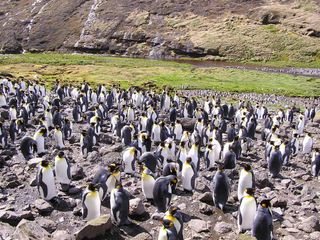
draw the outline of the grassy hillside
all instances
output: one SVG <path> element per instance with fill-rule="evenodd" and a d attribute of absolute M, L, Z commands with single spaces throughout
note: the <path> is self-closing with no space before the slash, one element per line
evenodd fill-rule
<path fill-rule="evenodd" d="M 23 55 L 8 55 L 0 56 L 0 72 L 5 72 L 10 73 L 17 77 L 21 76 L 31 79 L 39 78 L 45 81 L 47 85 L 51 85 L 57 78 L 66 83 L 76 84 L 86 80 L 95 85 L 99 83 L 108 84 L 119 82 L 122 87 L 126 87 L 136 85 L 142 86 L 148 82 L 154 82 L 158 87 L 169 86 L 176 88 L 207 89 L 214 89 L 222 91 L 243 92 L 271 93 L 292 96 L 320 96 L 320 79 L 308 77 L 296 77 L 291 75 L 266 73 L 254 71 L 222 69 L 223 68 L 196 68 L 192 65 L 166 61 L 120 58 L 90 55 L 47 54 L 25 54 Z"/>

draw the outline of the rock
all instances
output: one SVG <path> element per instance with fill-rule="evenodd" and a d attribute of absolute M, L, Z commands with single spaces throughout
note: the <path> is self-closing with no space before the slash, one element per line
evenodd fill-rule
<path fill-rule="evenodd" d="M 267 187 L 271 187 L 274 185 L 269 181 L 268 174 L 266 171 L 260 171 L 255 174 L 256 180 L 256 186 L 261 189 Z"/>
<path fill-rule="evenodd" d="M 86 177 L 86 176 L 82 167 L 80 166 L 76 166 L 72 168 L 72 180 L 73 180 L 77 181 L 82 179 Z"/>
<path fill-rule="evenodd" d="M 38 218 L 37 221 L 40 226 L 50 233 L 53 233 L 57 228 L 57 226 L 55 222 L 49 219 L 43 218 Z"/>
<path fill-rule="evenodd" d="M 8 120 L 10 115 L 9 112 L 10 111 L 4 110 L 3 109 L 0 113 L 1 119 L 6 120 Z"/>
<path fill-rule="evenodd" d="M 188 224 L 189 228 L 193 230 L 194 232 L 198 233 L 205 232 L 209 232 L 209 230 L 207 222 L 199 219 L 191 219 L 189 223 Z"/>
<path fill-rule="evenodd" d="M 291 180 L 289 179 L 285 179 L 281 181 L 281 185 L 286 188 L 288 188 L 291 182 Z"/>
<path fill-rule="evenodd" d="M 216 223 L 216 224 L 214 228 L 215 231 L 220 234 L 224 234 L 232 231 L 232 229 L 233 225 L 225 222 L 220 222 Z"/>
<path fill-rule="evenodd" d="M 20 184 L 21 186 L 21 184 L 16 174 L 15 174 L 11 172 L 5 175 L 4 176 L 4 181 L 1 182 L 1 185 L 5 188 L 15 188 L 19 186 Z"/>
<path fill-rule="evenodd" d="M 79 193 L 83 190 L 81 188 L 73 187 L 71 187 L 68 191 L 68 192 L 70 195 L 74 195 Z"/>
<path fill-rule="evenodd" d="M 87 157 L 87 161 L 92 162 L 90 163 L 98 162 L 102 159 L 101 158 L 100 154 L 96 151 L 93 151 L 89 153 Z"/>
<path fill-rule="evenodd" d="M 133 240 L 151 240 L 153 239 L 151 235 L 145 232 L 144 232 L 142 233 L 141 233 L 132 238 L 129 239 Z"/>
<path fill-rule="evenodd" d="M 213 213 L 213 209 L 206 204 L 205 203 L 201 203 L 199 207 L 200 211 L 200 213 L 202 213 L 206 215 L 212 215 Z"/>
<path fill-rule="evenodd" d="M 273 207 L 275 207 L 286 208 L 287 206 L 287 199 L 286 199 L 283 197 L 277 197 L 277 198 L 273 204 L 272 203 Z"/>
<path fill-rule="evenodd" d="M 31 211 L 25 211 L 19 212 L 7 210 L 0 210 L 0 220 L 3 222 L 8 223 L 15 226 L 23 219 L 33 220 L 33 213 L 32 215 Z"/>
<path fill-rule="evenodd" d="M 212 194 L 211 192 L 206 192 L 202 194 L 198 197 L 199 202 L 200 201 L 211 205 L 213 205 L 213 201 Z"/>
<path fill-rule="evenodd" d="M 39 239 L 43 240 L 47 240 L 51 239 L 50 236 L 51 235 L 36 222 L 34 222 L 22 219 L 16 228 L 15 231 L 13 235 L 13 239 L 26 240 L 35 240 Z"/>
<path fill-rule="evenodd" d="M 12 236 L 14 232 L 14 228 L 8 224 L 6 223 L 0 222 L 0 238 L 3 239 L 9 239 L 11 238 L 8 238 Z"/>
<path fill-rule="evenodd" d="M 129 214 L 132 215 L 142 215 L 146 212 L 142 201 L 140 198 L 133 198 L 135 199 L 131 199 L 129 203 Z"/>
<path fill-rule="evenodd" d="M 63 230 L 58 230 L 52 233 L 52 239 L 66 240 L 70 240 L 74 239 L 72 237 L 67 231 Z"/>
<path fill-rule="evenodd" d="M 320 238 L 320 231 L 318 231 L 310 233 L 310 237 L 309 235 L 310 239 L 311 240 L 319 240 Z"/>
<path fill-rule="evenodd" d="M 156 220 L 161 220 L 164 216 L 166 214 L 162 213 L 154 212 L 156 213 L 152 214 L 151 219 Z"/>
<path fill-rule="evenodd" d="M 80 230 L 76 233 L 76 240 L 89 239 L 91 239 L 104 235 L 106 231 L 112 228 L 112 224 L 110 215 L 102 215 L 102 216 L 87 222 L 87 224 Z"/>
<path fill-rule="evenodd" d="M 307 233 L 310 233 L 316 231 L 320 231 L 320 227 L 319 220 L 316 216 L 311 216 L 307 218 L 302 220 L 302 222 L 298 224 L 297 228 Z"/>
<path fill-rule="evenodd" d="M 34 203 L 35 208 L 38 210 L 41 215 L 49 215 L 54 209 L 48 202 L 43 199 L 37 199 Z"/>

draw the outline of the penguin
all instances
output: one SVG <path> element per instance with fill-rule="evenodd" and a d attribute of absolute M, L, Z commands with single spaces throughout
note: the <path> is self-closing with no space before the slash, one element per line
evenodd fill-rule
<path fill-rule="evenodd" d="M 72 111 L 72 114 L 74 122 L 78 123 L 82 121 L 82 118 L 81 111 L 80 107 L 78 103 L 76 103 Z"/>
<path fill-rule="evenodd" d="M 158 237 L 158 240 L 174 240 L 178 239 L 178 236 L 174 223 L 168 219 L 161 220 L 163 225 L 160 229 Z"/>
<path fill-rule="evenodd" d="M 22 154 L 27 161 L 34 157 L 34 156 L 37 152 L 37 143 L 33 138 L 29 137 L 25 137 L 21 140 L 20 145 L 20 149 L 22 153 Z"/>
<path fill-rule="evenodd" d="M 15 106 L 11 105 L 9 111 L 9 116 L 10 120 L 16 120 L 17 118 L 17 110 Z"/>
<path fill-rule="evenodd" d="M 57 182 L 61 184 L 61 187 L 63 191 L 67 191 L 69 188 L 71 181 L 71 169 L 70 164 L 63 151 L 60 151 L 55 158 L 55 173 Z"/>
<path fill-rule="evenodd" d="M 7 107 L 7 103 L 5 95 L 4 96 L 3 92 L 0 91 L 0 107 Z"/>
<path fill-rule="evenodd" d="M 176 239 L 179 240 L 183 240 L 183 218 L 181 213 L 180 213 L 178 208 L 174 206 L 170 206 L 168 210 L 163 218 L 163 220 L 168 220 L 172 222 L 173 223 L 176 230 L 177 234 L 178 235 Z"/>
<path fill-rule="evenodd" d="M 303 140 L 302 153 L 305 154 L 310 154 L 312 150 L 313 144 L 313 140 L 311 134 L 312 133 L 307 133 Z"/>
<path fill-rule="evenodd" d="M 197 171 L 190 157 L 188 157 L 183 165 L 182 170 L 182 176 L 181 174 L 182 180 L 182 185 L 184 190 L 190 192 L 195 189 L 195 182 L 197 175 Z"/>
<path fill-rule="evenodd" d="M 290 142 L 291 152 L 293 156 L 296 156 L 299 151 L 299 143 L 298 134 L 296 133 L 294 133 L 292 138 Z"/>
<path fill-rule="evenodd" d="M 240 172 L 239 180 L 238 185 L 238 191 L 237 189 L 238 195 L 238 200 L 240 201 L 244 195 L 245 189 L 250 188 L 254 189 L 255 187 L 255 178 L 254 173 L 251 166 L 249 164 L 244 163 L 240 165 L 243 167 L 242 168 Z"/>
<path fill-rule="evenodd" d="M 55 196 L 56 198 L 57 194 L 54 176 L 53 170 L 49 163 L 50 162 L 46 160 L 42 160 L 40 164 L 38 169 L 37 176 L 37 186 L 40 197 L 46 200 L 52 200 Z"/>
<path fill-rule="evenodd" d="M 182 170 L 182 167 L 187 157 L 188 153 L 188 148 L 187 150 L 185 142 L 180 142 L 179 147 L 179 149 L 177 155 L 177 162 L 179 166 L 179 172 L 183 171 Z"/>
<path fill-rule="evenodd" d="M 153 173 L 144 165 L 142 165 L 141 170 L 142 168 L 141 181 L 142 190 L 144 197 L 148 200 L 152 200 L 153 198 L 153 190 L 155 182 L 155 178 Z"/>
<path fill-rule="evenodd" d="M 135 172 L 135 164 L 137 156 L 138 151 L 137 150 L 135 147 L 128 147 L 123 153 L 123 157 L 124 173 L 129 174 L 134 174 Z"/>
<path fill-rule="evenodd" d="M 188 153 L 188 157 L 190 157 L 191 158 L 193 163 L 196 168 L 196 169 L 198 172 L 200 168 L 200 164 L 199 149 L 199 143 L 197 142 L 193 144 L 190 149 Z"/>
<path fill-rule="evenodd" d="M 122 128 L 121 133 L 122 142 L 125 146 L 129 146 L 131 144 L 133 135 L 133 130 L 134 130 L 132 126 L 131 125 L 129 126 L 127 125 Z"/>
<path fill-rule="evenodd" d="M 256 200 L 254 196 L 254 190 L 251 188 L 246 188 L 243 196 L 240 201 L 240 204 L 238 212 L 238 218 L 237 220 L 239 232 L 243 232 L 247 230 L 251 230 L 253 226 L 253 223 L 257 208 L 257 204 Z"/>
<path fill-rule="evenodd" d="M 177 163 L 173 162 L 168 162 L 168 163 L 164 165 L 162 173 L 162 176 L 174 175 L 177 176 L 179 165 Z"/>
<path fill-rule="evenodd" d="M 94 176 L 92 182 L 94 184 L 99 184 L 99 194 L 101 201 L 105 201 L 104 200 L 109 193 L 115 188 L 117 182 L 120 182 L 120 172 L 119 167 L 115 164 L 113 163 L 108 166 L 108 170 L 107 170 L 103 168 L 98 171 Z"/>
<path fill-rule="evenodd" d="M 69 139 L 71 137 L 72 133 L 72 123 L 69 119 L 65 118 L 64 118 L 62 130 L 63 132 L 63 138 L 65 139 Z"/>
<path fill-rule="evenodd" d="M 56 144 L 56 148 L 61 149 L 63 149 L 65 147 L 63 139 L 63 134 L 59 125 L 56 125 L 55 128 L 53 136 L 54 136 L 55 142 Z"/>
<path fill-rule="evenodd" d="M 176 141 L 180 141 L 182 137 L 183 133 L 183 128 L 181 123 L 180 120 L 176 120 L 175 124 L 174 125 L 174 129 L 173 134 L 174 132 L 174 138 Z"/>
<path fill-rule="evenodd" d="M 96 186 L 93 184 L 91 182 L 85 190 L 82 196 L 82 216 L 84 220 L 89 221 L 99 217 L 101 213 L 101 201 L 99 197 L 99 193 Z"/>
<path fill-rule="evenodd" d="M 4 129 L 2 122 L 0 122 L 0 145 L 3 149 L 7 147 L 8 145 L 8 136 L 7 131 L 8 130 Z"/>
<path fill-rule="evenodd" d="M 128 219 L 129 211 L 129 199 L 128 195 L 120 183 L 116 183 L 115 189 L 114 187 L 111 192 L 110 203 L 110 207 L 112 220 L 116 223 L 117 226 L 125 225 L 130 223 Z"/>
<path fill-rule="evenodd" d="M 80 148 L 82 156 L 85 158 L 87 157 L 89 152 L 91 152 L 92 148 L 92 147 L 89 143 L 87 135 L 87 131 L 83 130 L 82 131 L 80 137 Z"/>
<path fill-rule="evenodd" d="M 271 205 L 270 200 L 266 199 L 261 201 L 259 206 L 254 218 L 252 230 L 252 236 L 256 238 L 258 240 L 272 240 L 273 238 L 273 217 L 271 209 Z"/>
<path fill-rule="evenodd" d="M 169 206 L 171 200 L 172 194 L 172 187 L 176 186 L 177 181 L 177 177 L 173 175 L 168 175 L 170 176 L 160 177 L 155 181 L 153 191 L 153 200 L 158 212 L 166 212 Z"/>
<path fill-rule="evenodd" d="M 287 165 L 289 164 L 289 160 L 291 155 L 291 149 L 290 142 L 288 141 L 283 141 L 279 148 L 282 155 L 283 161 L 283 165 Z"/>
<path fill-rule="evenodd" d="M 319 176 L 320 168 L 320 153 L 318 147 L 314 152 L 312 157 L 311 166 L 311 172 L 314 177 L 318 177 Z"/>
<path fill-rule="evenodd" d="M 157 172 L 156 171 L 157 163 L 158 161 L 154 153 L 150 152 L 146 152 L 142 154 L 139 159 L 139 163 L 141 163 L 145 164 L 146 167 L 153 173 Z"/>
<path fill-rule="evenodd" d="M 279 174 L 281 170 L 283 162 L 282 155 L 280 151 L 279 150 L 279 146 L 277 145 L 275 146 L 274 146 L 270 153 L 270 157 L 268 161 L 268 168 L 270 173 L 272 177 L 273 178 L 277 177 Z"/>
<path fill-rule="evenodd" d="M 236 155 L 231 147 L 230 146 L 229 151 L 227 151 L 224 155 L 224 169 L 234 169 L 236 166 Z"/>
<path fill-rule="evenodd" d="M 230 185 L 229 180 L 227 176 L 224 172 L 224 169 L 222 164 L 220 163 L 217 171 L 214 177 L 212 182 L 213 194 L 212 193 L 213 197 L 214 203 L 216 207 L 222 210 L 224 210 L 225 207 L 229 196 L 230 190 Z"/>
<path fill-rule="evenodd" d="M 161 142 L 160 133 L 161 129 L 159 124 L 155 123 L 154 123 L 152 128 L 151 139 L 152 141 L 156 143 L 157 142 Z"/>
<path fill-rule="evenodd" d="M 37 145 L 37 154 L 40 155 L 44 153 L 45 153 L 45 141 L 44 136 L 46 133 L 46 129 L 42 127 L 43 128 L 41 128 L 34 134 L 33 139 L 36 141 Z"/>

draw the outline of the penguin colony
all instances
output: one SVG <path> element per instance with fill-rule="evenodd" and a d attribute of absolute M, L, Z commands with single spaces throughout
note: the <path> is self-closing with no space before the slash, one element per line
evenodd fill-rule
<path fill-rule="evenodd" d="M 36 177 L 39 197 L 59 204 L 58 191 L 67 193 L 72 186 L 71 166 L 65 145 L 74 134 L 73 124 L 80 124 L 84 127 L 79 135 L 78 150 L 85 159 L 94 148 L 102 145 L 99 141 L 101 131 L 107 131 L 123 145 L 122 159 L 118 159 L 97 171 L 82 193 L 82 218 L 86 221 L 99 217 L 105 201 L 109 202 L 111 218 L 116 226 L 130 225 L 129 212 L 129 204 L 130 194 L 122 184 L 123 178 L 132 177 L 139 181 L 144 198 L 155 206 L 161 222 L 156 238 L 160 240 L 171 239 L 183 239 L 184 224 L 187 220 L 182 210 L 170 203 L 173 196 L 183 193 L 192 195 L 197 189 L 197 179 L 204 169 L 212 173 L 210 190 L 215 207 L 223 212 L 228 211 L 228 199 L 231 193 L 232 186 L 229 176 L 235 169 L 239 171 L 239 180 L 237 188 L 238 208 L 237 221 L 239 233 L 247 233 L 259 240 L 268 240 L 273 238 L 273 219 L 271 199 L 264 196 L 255 196 L 255 171 L 249 162 L 242 161 L 255 147 L 257 136 L 264 141 L 265 159 L 260 160 L 262 164 L 267 164 L 269 179 L 281 177 L 281 168 L 291 163 L 299 153 L 311 159 L 310 170 L 314 177 L 318 177 L 320 169 L 320 150 L 314 147 L 316 141 L 311 134 L 305 132 L 306 125 L 313 121 L 316 115 L 316 105 L 310 105 L 303 111 L 299 111 L 294 107 L 288 107 L 286 113 L 282 108 L 271 114 L 263 103 L 252 103 L 240 100 L 235 104 L 223 102 L 218 94 L 205 97 L 186 97 L 181 93 L 165 90 L 160 93 L 155 93 L 151 87 L 147 91 L 137 87 L 124 90 L 114 86 L 110 89 L 100 85 L 94 90 L 88 82 L 83 82 L 80 87 L 62 85 L 57 81 L 51 93 L 39 82 L 13 81 L 2 78 L 0 88 L 0 107 L 9 111 L 8 120 L 2 119 L 0 125 L 0 144 L 3 150 L 13 145 L 18 147 L 25 161 L 39 163 Z M 55 159 L 47 159 L 48 150 L 46 144 L 48 138 L 54 139 Z M 287 123 L 290 127 L 287 136 L 280 135 L 280 128 Z M 65 113 L 67 99 L 72 102 L 72 114 Z M 194 121 L 191 127 L 183 127 L 184 120 Z M 33 135 L 25 134 L 28 128 L 33 130 Z M 37 116 L 36 124 L 32 125 L 30 120 Z"/>

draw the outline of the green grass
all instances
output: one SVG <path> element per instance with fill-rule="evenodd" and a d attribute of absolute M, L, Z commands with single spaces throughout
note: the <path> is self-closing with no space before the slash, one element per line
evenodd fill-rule
<path fill-rule="evenodd" d="M 271 93 L 292 96 L 320 96 L 320 79 L 307 77 L 296 77 L 291 75 L 281 74 L 276 74 L 253 71 L 222 69 L 224 68 L 196 68 L 192 65 L 179 63 L 168 61 L 161 61 L 140 59 L 118 58 L 93 55 L 54 54 L 48 53 L 46 54 L 36 54 L 10 55 L 0 56 L 0 71 L 10 73 L 17 77 L 22 76 L 33 80 L 36 76 L 44 81 L 49 87 L 57 78 L 66 83 L 78 84 L 84 80 L 86 80 L 94 85 L 101 83 L 106 84 L 120 83 L 121 87 L 126 88 L 130 86 L 142 86 L 151 81 L 157 85 L 157 91 L 163 87 L 168 86 L 179 89 L 185 87 L 192 89 L 213 89 L 222 91 L 243 92 Z"/>

